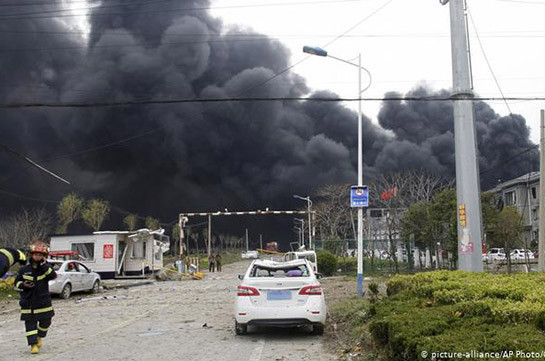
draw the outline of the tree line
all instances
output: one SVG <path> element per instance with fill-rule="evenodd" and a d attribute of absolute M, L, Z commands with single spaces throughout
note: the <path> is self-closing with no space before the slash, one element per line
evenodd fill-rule
<path fill-rule="evenodd" d="M 457 203 L 454 179 L 445 178 L 424 170 L 413 170 L 378 176 L 369 185 L 371 211 L 364 215 L 364 236 L 367 249 L 375 250 L 378 240 L 388 244 L 390 256 L 396 270 L 398 270 L 397 246 L 403 244 L 410 263 L 411 248 L 415 247 L 421 250 L 428 249 L 432 254 L 445 249 L 451 256 L 451 264 L 456 265 L 458 244 L 457 229 Z M 356 209 L 350 207 L 349 184 L 335 184 L 322 187 L 314 196 L 315 223 L 317 238 L 322 240 L 325 248 L 339 255 L 345 252 L 346 240 L 355 240 L 357 232 Z M 508 268 L 510 272 L 510 250 L 523 245 L 522 234 L 522 219 L 515 207 L 504 207 L 500 196 L 489 192 L 482 192 L 481 197 L 484 240 L 488 246 L 504 248 L 507 258 Z M 374 258 L 374 251 L 368 255 Z M 380 214 L 374 218 L 373 213 Z"/>
<path fill-rule="evenodd" d="M 46 208 L 23 209 L 13 214 L 0 219 L 0 246 L 7 246 L 24 248 L 34 239 L 39 238 L 43 239 L 52 233 L 63 234 L 68 233 L 70 226 L 79 221 L 93 231 L 100 231 L 111 214 L 111 206 L 108 201 L 96 198 L 87 200 L 75 193 L 69 193 L 56 206 L 56 215 L 51 214 Z M 141 217 L 136 214 L 127 214 L 123 220 L 123 227 L 130 232 L 139 228 L 143 224 L 147 229 L 155 230 L 161 227 L 160 221 L 152 216 Z"/>

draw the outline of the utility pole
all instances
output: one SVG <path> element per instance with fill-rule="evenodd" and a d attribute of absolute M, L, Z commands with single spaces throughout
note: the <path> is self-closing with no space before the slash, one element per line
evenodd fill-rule
<path fill-rule="evenodd" d="M 246 227 L 246 252 L 250 251 L 249 250 L 249 241 L 248 230 Z"/>
<path fill-rule="evenodd" d="M 482 253 L 482 232 L 481 209 L 479 176 L 477 159 L 476 132 L 474 117 L 473 95 L 470 72 L 470 58 L 467 31 L 467 22 L 465 4 L 465 0 L 450 0 L 451 42 L 452 51 L 453 91 L 452 97 L 454 114 L 455 146 L 458 232 L 458 269 L 468 271 L 483 272 Z M 440 2 L 444 5 L 449 0 Z"/>
<path fill-rule="evenodd" d="M 211 248 L 212 242 L 211 244 L 212 230 L 212 216 L 210 215 L 208 215 L 208 253 L 209 258 L 211 255 Z"/>
<path fill-rule="evenodd" d="M 261 233 L 260 236 L 260 249 L 263 249 L 263 238 Z"/>
<path fill-rule="evenodd" d="M 545 198 L 545 132 L 545 110 L 541 109 L 540 144 L 540 188 L 538 200 L 539 208 L 539 229 L 538 233 L 539 237 L 538 250 L 538 272 L 545 272 L 545 201 L 543 201 Z"/>

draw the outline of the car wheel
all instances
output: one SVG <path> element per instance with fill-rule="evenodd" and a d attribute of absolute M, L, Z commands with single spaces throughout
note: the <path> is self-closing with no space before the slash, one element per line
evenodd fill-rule
<path fill-rule="evenodd" d="M 66 283 L 61 292 L 60 297 L 63 299 L 67 299 L 70 297 L 72 290 L 71 284 L 70 283 Z"/>
<path fill-rule="evenodd" d="M 241 324 L 237 322 L 235 322 L 235 329 L 236 335 L 245 335 L 247 332 L 247 325 L 245 324 Z"/>
<path fill-rule="evenodd" d="M 93 285 L 92 290 L 91 288 L 91 293 L 93 293 L 94 294 L 99 292 L 100 288 L 100 282 L 97 280 L 96 280 Z"/>
<path fill-rule="evenodd" d="M 324 325 L 319 323 L 316 323 L 312 325 L 312 333 L 316 335 L 323 335 L 325 327 Z"/>

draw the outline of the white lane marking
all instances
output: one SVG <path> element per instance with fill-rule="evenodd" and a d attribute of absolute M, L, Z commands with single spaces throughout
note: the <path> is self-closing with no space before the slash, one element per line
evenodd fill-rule
<path fill-rule="evenodd" d="M 264 348 L 265 342 L 265 340 L 261 339 L 258 344 L 254 349 L 250 357 L 249 361 L 259 361 L 261 358 L 262 353 Z"/>

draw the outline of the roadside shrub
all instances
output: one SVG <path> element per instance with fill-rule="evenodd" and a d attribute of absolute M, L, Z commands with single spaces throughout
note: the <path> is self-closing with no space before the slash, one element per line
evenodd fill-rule
<path fill-rule="evenodd" d="M 320 250 L 316 252 L 317 254 L 317 263 L 319 272 L 326 276 L 332 276 L 337 269 L 337 257 L 330 252 L 326 250 Z"/>
<path fill-rule="evenodd" d="M 499 275 L 456 271 L 437 271 L 408 276 L 402 275 L 393 277 L 387 282 L 388 298 L 373 305 L 370 310 L 372 317 L 369 328 L 376 341 L 384 346 L 390 359 L 395 360 L 420 360 L 422 350 L 430 353 L 439 351 L 458 352 L 500 352 L 506 350 L 518 350 L 526 352 L 540 351 L 545 349 L 545 338 L 543 334 L 545 327 L 545 276 L 540 274 Z M 477 356 L 472 356 L 466 359 L 484 359 Z M 509 359 L 524 359 L 513 357 Z"/>
<path fill-rule="evenodd" d="M 356 258 L 348 257 L 341 257 L 337 259 L 337 264 L 336 269 L 340 270 L 342 274 L 346 274 L 355 273 L 357 270 L 357 260 Z"/>

